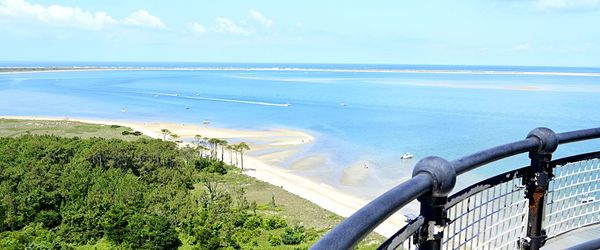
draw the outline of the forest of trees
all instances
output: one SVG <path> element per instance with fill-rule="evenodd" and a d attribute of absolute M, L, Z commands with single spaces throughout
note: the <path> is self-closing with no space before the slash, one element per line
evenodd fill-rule
<path fill-rule="evenodd" d="M 247 202 L 242 187 L 237 192 L 221 188 L 221 179 L 231 171 L 240 171 L 223 162 L 222 150 L 229 149 L 225 143 L 211 142 L 211 146 L 221 145 L 221 153 L 211 149 L 212 157 L 202 157 L 204 149 L 187 147 L 179 149 L 175 142 L 141 138 L 132 142 L 115 139 L 92 138 L 88 139 L 68 138 L 46 135 L 25 135 L 14 138 L 0 138 L 0 249 L 70 249 L 85 245 L 94 245 L 100 240 L 109 242 L 111 247 L 125 249 L 173 249 L 185 245 L 200 249 L 231 248 L 259 248 L 279 246 L 305 247 L 318 238 L 320 233 L 314 230 L 291 224 L 281 217 L 256 212 L 256 204 Z"/>

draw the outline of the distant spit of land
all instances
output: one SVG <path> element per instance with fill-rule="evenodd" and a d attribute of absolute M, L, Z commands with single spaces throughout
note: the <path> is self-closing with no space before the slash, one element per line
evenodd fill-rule
<path fill-rule="evenodd" d="M 80 71 L 115 70 L 166 70 L 189 71 L 291 71 L 314 72 L 345 72 L 368 73 L 412 73 L 435 74 L 463 74 L 486 75 L 543 75 L 566 76 L 581 76 L 600 77 L 600 72 L 557 72 L 535 71 L 494 70 L 442 70 L 420 69 L 364 69 L 342 68 L 315 68 L 305 67 L 301 68 L 297 67 L 101 67 L 74 66 L 70 67 L 0 67 L 0 74 L 24 73 L 45 72 Z"/>

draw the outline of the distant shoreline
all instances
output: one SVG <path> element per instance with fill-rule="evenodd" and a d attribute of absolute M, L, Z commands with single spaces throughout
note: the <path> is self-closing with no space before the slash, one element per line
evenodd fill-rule
<path fill-rule="evenodd" d="M 71 67 L 0 67 L 0 74 L 30 73 L 51 72 L 82 71 L 109 71 L 116 70 L 145 71 L 267 71 L 300 72 L 334 72 L 357 73 L 390 73 L 423 74 L 454 74 L 477 75 L 540 75 L 569 76 L 600 77 L 600 73 L 588 72 L 554 72 L 532 71 L 475 70 L 433 70 L 425 69 L 421 70 L 417 69 L 360 69 L 342 68 L 338 69 L 322 68 L 281 67 L 188 67 L 86 67 L 75 66 Z"/>

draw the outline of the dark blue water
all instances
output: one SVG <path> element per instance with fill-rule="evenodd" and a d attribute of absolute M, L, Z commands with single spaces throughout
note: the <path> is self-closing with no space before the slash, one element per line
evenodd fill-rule
<path fill-rule="evenodd" d="M 302 154 L 326 154 L 335 168 L 334 175 L 317 177 L 334 186 L 340 186 L 339 175 L 343 168 L 359 160 L 368 159 L 377 165 L 372 170 L 372 186 L 388 187 L 410 173 L 415 160 L 400 162 L 399 157 L 406 151 L 413 153 L 416 159 L 431 155 L 452 159 L 490 147 L 524 138 L 531 129 L 543 125 L 559 132 L 600 126 L 600 69 L 486 66 L 355 65 L 281 64 L 200 64 L 178 63 L 49 63 L 3 62 L 0 67 L 15 66 L 168 67 L 174 68 L 195 67 L 225 67 L 244 68 L 239 70 L 170 70 L 62 72 L 0 75 L 0 115 L 45 115 L 149 121 L 170 121 L 194 123 L 209 119 L 214 126 L 245 129 L 292 128 L 305 130 L 317 135 L 317 144 Z M 584 73 L 571 75 L 546 74 L 477 74 L 385 72 L 331 72 L 326 69 L 366 69 L 470 71 L 539 72 Z M 481 175 L 489 175 L 528 164 L 525 155 L 480 169 L 462 179 L 463 184 Z M 558 156 L 600 148 L 600 142 L 588 142 L 559 147 Z M 323 69 L 322 71 L 298 70 L 291 71 L 273 70 L 250 71 L 245 68 L 286 68 Z M 381 192 L 382 188 L 371 187 L 369 193 Z M 127 113 L 119 112 L 126 107 Z"/>

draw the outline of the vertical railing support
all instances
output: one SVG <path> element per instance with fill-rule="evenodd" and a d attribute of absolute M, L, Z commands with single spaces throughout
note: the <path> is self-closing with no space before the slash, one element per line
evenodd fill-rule
<path fill-rule="evenodd" d="M 552 177 L 552 169 L 550 165 L 552 154 L 557 148 L 558 144 L 558 139 L 555 133 L 551 130 L 547 128 L 536 128 L 529 133 L 527 138 L 536 138 L 539 142 L 539 146 L 537 150 L 530 151 L 529 156 L 531 163 L 529 170 L 523 179 L 523 183 L 526 189 L 526 197 L 529 202 L 529 210 L 527 222 L 526 238 L 521 240 L 521 248 L 527 250 L 536 250 L 541 248 L 544 244 L 547 236 L 545 231 L 542 227 L 544 220 L 545 197 L 548 190 L 549 182 Z"/>
<path fill-rule="evenodd" d="M 433 184 L 432 190 L 417 199 L 421 202 L 420 213 L 424 219 L 424 223 L 416 237 L 416 241 L 420 249 L 440 249 L 442 244 L 443 230 L 448 220 L 444 206 L 447 201 L 447 196 L 455 186 L 456 180 L 456 173 L 454 168 L 451 163 L 442 158 L 432 156 L 421 159 L 415 166 L 413 172 L 413 176 L 423 173 L 427 174 L 432 178 Z"/>

